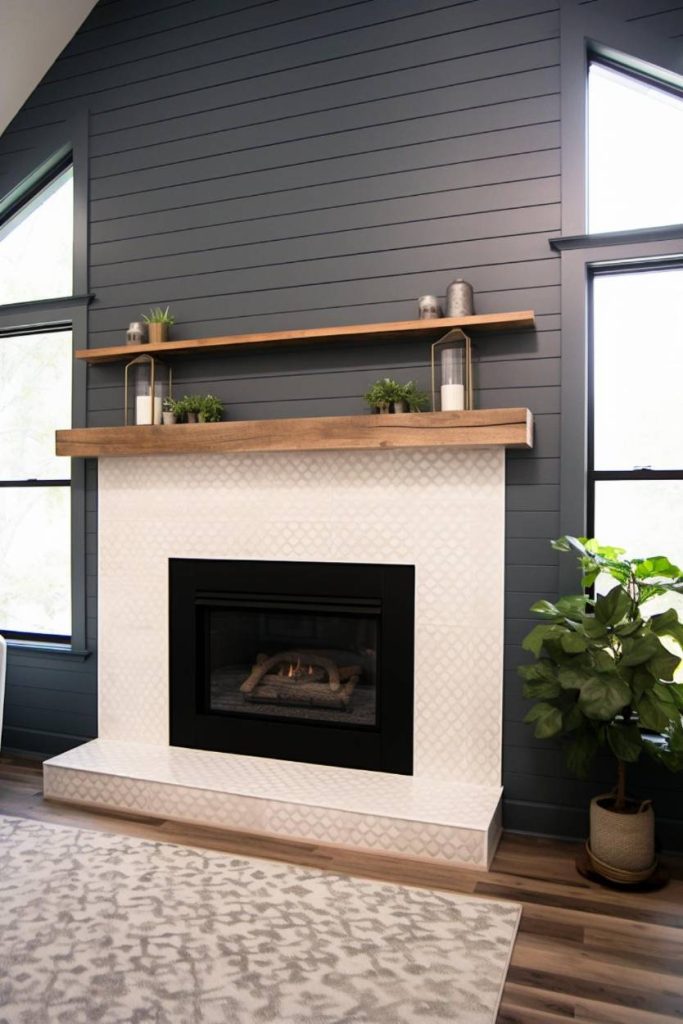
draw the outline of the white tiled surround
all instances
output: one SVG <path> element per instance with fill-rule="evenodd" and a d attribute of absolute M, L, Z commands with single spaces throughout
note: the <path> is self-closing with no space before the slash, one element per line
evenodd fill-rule
<path fill-rule="evenodd" d="M 45 791 L 52 796 L 220 825 L 485 865 L 492 855 L 498 834 L 501 767 L 504 504 L 504 452 L 500 450 L 429 450 L 255 454 L 99 460 L 99 690 L 100 740 L 47 762 Z M 168 559 L 172 557 L 399 563 L 416 566 L 415 774 L 412 778 L 168 748 Z"/>

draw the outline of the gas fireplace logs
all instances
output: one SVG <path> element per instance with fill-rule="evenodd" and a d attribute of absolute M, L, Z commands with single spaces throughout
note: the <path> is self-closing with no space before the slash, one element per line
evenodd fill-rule
<path fill-rule="evenodd" d="M 250 674 L 240 687 L 246 701 L 306 706 L 315 706 L 348 710 L 354 690 L 362 672 L 361 665 L 338 666 L 334 660 L 318 652 L 302 651 L 284 651 L 272 655 L 258 654 L 256 662 Z"/>

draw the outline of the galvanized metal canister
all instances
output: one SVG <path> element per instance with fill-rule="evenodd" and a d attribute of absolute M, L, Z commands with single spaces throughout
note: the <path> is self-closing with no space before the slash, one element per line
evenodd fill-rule
<path fill-rule="evenodd" d="M 457 279 L 447 288 L 446 307 L 446 317 L 457 317 L 474 315 L 473 290 L 472 285 L 461 279 Z"/>
<path fill-rule="evenodd" d="M 419 319 L 432 319 L 442 317 L 442 312 L 437 297 L 432 295 L 426 295 L 418 298 L 418 315 Z"/>

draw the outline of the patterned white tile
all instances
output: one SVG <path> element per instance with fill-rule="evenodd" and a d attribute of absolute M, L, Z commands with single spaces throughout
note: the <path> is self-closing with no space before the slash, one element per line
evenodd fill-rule
<path fill-rule="evenodd" d="M 45 762 L 43 791 L 49 797 L 229 828 L 259 831 L 274 835 L 487 867 L 499 836 L 490 827 L 496 816 L 501 794 L 500 787 L 479 787 L 441 781 L 168 747 L 97 740 Z"/>
<path fill-rule="evenodd" d="M 416 565 L 416 685 L 415 730 L 417 771 L 483 784 L 500 781 L 500 701 L 502 670 L 502 600 L 504 457 L 501 451 L 500 450 L 248 454 L 244 455 L 100 460 L 100 527 L 101 737 L 142 742 L 167 734 L 167 643 L 164 626 L 167 603 L 167 562 L 169 557 L 245 558 L 295 560 L 398 562 Z M 133 669 L 136 656 L 145 671 Z"/>
<path fill-rule="evenodd" d="M 499 787 L 501 771 L 504 497 L 504 453 L 499 450 L 418 450 L 381 452 L 270 453 L 99 460 L 100 735 L 102 739 L 168 746 L 168 699 L 167 578 L 169 557 L 238 558 L 414 564 L 416 568 L 415 769 L 418 779 L 444 781 L 449 785 Z M 361 796 L 345 813 L 364 811 Z M 326 769 L 312 766 L 318 786 Z M 178 786 L 188 785 L 187 778 L 176 778 Z"/>

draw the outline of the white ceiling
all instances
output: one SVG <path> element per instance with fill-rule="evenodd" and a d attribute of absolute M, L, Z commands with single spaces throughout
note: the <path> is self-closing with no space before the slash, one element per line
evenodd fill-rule
<path fill-rule="evenodd" d="M 0 0 L 0 134 L 2 133 L 58 56 L 76 32 L 98 0 Z"/>

